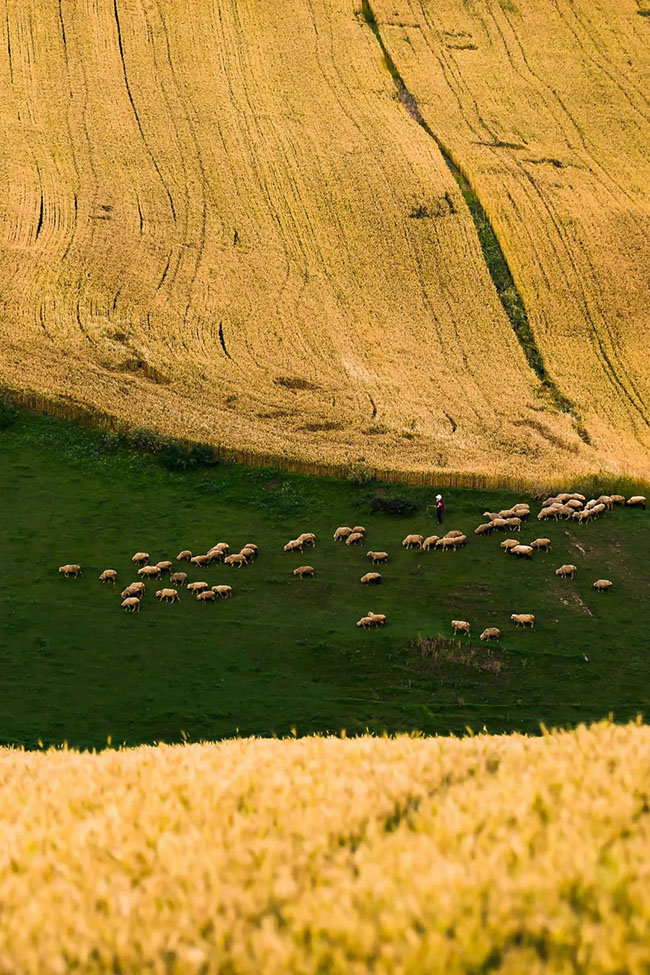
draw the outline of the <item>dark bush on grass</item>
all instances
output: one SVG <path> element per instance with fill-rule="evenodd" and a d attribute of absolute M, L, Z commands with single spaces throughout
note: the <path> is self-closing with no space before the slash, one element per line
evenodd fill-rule
<path fill-rule="evenodd" d="M 383 512 L 390 515 L 398 517 L 407 517 L 413 515 L 422 508 L 422 504 L 413 498 L 406 496 L 397 496 L 389 497 L 377 495 L 370 500 L 370 506 L 373 511 L 378 512 Z"/>
<path fill-rule="evenodd" d="M 213 449 L 206 445 L 198 445 L 190 447 L 179 444 L 170 444 L 158 454 L 161 463 L 169 471 L 185 471 L 199 467 L 212 467 L 218 464 L 219 460 Z"/>
<path fill-rule="evenodd" d="M 9 400 L 4 399 L 0 399 L 0 430 L 6 430 L 14 424 L 17 418 L 17 412 L 14 408 Z"/>

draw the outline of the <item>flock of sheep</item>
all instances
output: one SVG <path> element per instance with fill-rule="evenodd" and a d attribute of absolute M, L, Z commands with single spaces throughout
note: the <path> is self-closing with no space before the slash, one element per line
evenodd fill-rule
<path fill-rule="evenodd" d="M 166 560 L 151 564 L 148 552 L 136 552 L 131 560 L 137 566 L 139 579 L 126 587 L 121 594 L 123 610 L 138 613 L 146 590 L 145 580 L 161 581 L 166 574 L 171 585 L 157 590 L 155 595 L 162 602 L 174 603 L 180 600 L 177 586 L 184 587 L 202 604 L 232 597 L 232 587 L 228 585 L 209 586 L 205 581 L 188 582 L 188 573 L 174 569 L 173 561 Z M 572 493 L 546 498 L 537 516 L 538 520 L 574 519 L 582 524 L 604 514 L 616 505 L 646 508 L 646 497 L 634 496 L 627 500 L 621 495 L 604 496 L 587 501 L 583 495 Z M 258 545 L 249 542 L 237 553 L 231 553 L 228 543 L 219 542 L 203 554 L 195 555 L 189 550 L 182 550 L 175 559 L 203 569 L 216 562 L 240 568 L 255 561 L 259 553 Z M 475 535 L 489 535 L 498 531 L 521 532 L 521 527 L 531 516 L 530 506 L 524 502 L 498 512 L 484 512 L 485 521 L 475 529 Z M 453 529 L 442 536 L 432 535 L 408 534 L 401 543 L 405 549 L 455 551 L 467 545 L 467 535 Z M 547 538 L 537 538 L 527 545 L 509 537 L 499 544 L 507 554 L 530 559 L 536 551 L 551 552 L 551 541 Z M 341 526 L 334 531 L 333 539 L 350 547 L 363 545 L 367 529 L 358 525 L 353 527 Z M 284 544 L 284 552 L 293 553 L 316 547 L 316 535 L 307 531 Z M 356 622 L 357 627 L 368 629 L 385 626 L 387 621 L 386 614 L 369 612 Z M 518 627 L 534 627 L 535 615 L 528 613 L 513 613 L 509 619 Z M 83 574 L 81 566 L 76 563 L 61 566 L 58 571 L 66 578 L 74 578 Z M 390 555 L 384 551 L 369 550 L 365 555 L 375 565 L 387 564 Z M 577 571 L 576 565 L 564 564 L 554 571 L 557 577 L 573 579 Z M 293 570 L 293 575 L 300 579 L 313 578 L 316 570 L 310 565 L 301 565 Z M 452 633 L 470 635 L 470 622 L 463 620 L 451 620 Z M 369 571 L 359 581 L 365 585 L 380 585 L 383 577 L 376 571 Z M 101 583 L 116 584 L 118 572 L 114 569 L 105 569 L 99 576 Z M 482 641 L 500 639 L 500 630 L 496 627 L 488 627 L 479 635 Z M 613 587 L 611 580 L 599 579 L 592 584 L 596 591 L 605 592 Z"/>

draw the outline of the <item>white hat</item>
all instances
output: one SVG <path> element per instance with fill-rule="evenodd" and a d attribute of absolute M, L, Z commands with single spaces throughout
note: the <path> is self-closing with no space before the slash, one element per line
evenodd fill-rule
<path fill-rule="evenodd" d="M 442 500 L 442 496 L 439 494 L 437 495 L 436 496 L 436 500 Z"/>

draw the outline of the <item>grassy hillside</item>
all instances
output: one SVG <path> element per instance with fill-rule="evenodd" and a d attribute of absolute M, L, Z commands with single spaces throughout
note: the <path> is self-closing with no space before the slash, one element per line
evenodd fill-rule
<path fill-rule="evenodd" d="M 469 209 L 434 140 L 418 125 L 412 104 L 397 94 L 362 5 L 351 0 L 151 3 L 104 0 L 94 4 L 7 1 L 0 23 L 0 121 L 5 135 L 0 148 L 0 382 L 19 390 L 27 401 L 73 415 L 84 404 L 102 416 L 220 444 L 246 455 L 303 461 L 315 471 L 361 463 L 425 478 L 437 470 L 526 479 L 607 470 L 649 476 L 643 336 L 647 209 L 642 38 L 629 47 L 630 19 L 643 31 L 648 23 L 619 4 L 603 50 L 551 17 L 548 37 L 527 3 L 523 34 L 506 41 L 555 46 L 561 32 L 562 63 L 583 102 L 583 68 L 604 107 L 593 122 L 610 155 L 590 146 L 591 129 L 559 118 L 551 135 L 530 136 L 562 112 L 547 90 L 554 64 L 523 70 L 486 42 L 464 44 L 477 33 L 478 6 L 441 4 L 440 31 L 420 4 L 403 4 L 398 17 L 379 3 L 377 20 L 429 123 L 447 139 L 462 170 L 472 174 L 492 220 L 527 304 L 538 349 L 526 351 L 532 363 L 546 362 L 550 379 L 542 383 L 529 364 L 495 290 Z M 482 78 L 506 77 L 484 109 L 464 66 L 469 58 Z M 497 185 L 514 150 L 490 147 L 495 139 L 527 142 L 531 163 L 513 163 L 506 183 Z M 490 36 L 516 18 L 496 3 Z M 547 183 L 566 206 L 559 216 L 545 195 Z M 605 12 L 597 7 L 598 30 L 606 31 Z M 536 165 L 543 154 L 561 161 Z"/>
<path fill-rule="evenodd" d="M 620 720 L 648 711 L 650 667 L 648 644 L 650 512 L 618 509 L 589 527 L 535 524 L 521 532 L 523 541 L 548 534 L 555 550 L 522 565 L 500 551 L 499 538 L 471 538 L 467 548 L 456 553 L 404 551 L 400 542 L 409 531 L 436 532 L 430 505 L 434 492 L 323 479 L 230 465 L 177 473 L 163 469 L 158 458 L 120 445 L 114 438 L 45 417 L 21 414 L 14 426 L 0 433 L 0 509 L 6 513 L 0 532 L 0 731 L 3 741 L 35 747 L 38 741 L 100 747 L 110 734 L 115 742 L 180 741 L 184 732 L 194 740 L 242 734 L 305 734 L 318 731 L 413 730 L 463 733 L 466 727 L 537 732 L 540 721 L 558 725 L 614 714 Z M 123 585 L 136 577 L 129 558 L 137 550 L 149 551 L 155 560 L 175 556 L 184 547 L 203 552 L 218 540 L 259 543 L 259 562 L 241 571 L 219 566 L 190 572 L 190 578 L 232 584 L 233 600 L 203 607 L 182 592 L 180 606 L 158 605 L 152 584 L 138 616 L 123 614 L 118 591 L 97 581 L 103 568 L 116 568 Z M 447 528 L 473 529 L 483 513 L 513 502 L 512 494 L 449 490 Z M 417 636 L 450 638 L 450 619 L 469 619 L 474 630 L 470 648 L 413 646 Z M 405 494 L 424 505 L 407 519 L 370 511 L 369 500 L 379 492 L 384 499 Z M 370 591 L 358 581 L 370 567 L 364 553 L 370 547 L 390 552 L 382 588 Z M 339 524 L 366 524 L 369 544 L 352 551 L 334 543 L 331 534 Z M 308 529 L 318 534 L 318 548 L 302 556 L 282 553 L 283 542 Z M 360 631 L 355 621 L 371 608 L 390 617 L 386 631 Z M 491 624 L 502 628 L 501 644 L 471 652 L 482 629 Z M 516 630 L 509 621 L 511 612 L 535 612 L 535 631 Z M 84 564 L 84 578 L 65 581 L 56 567 L 72 560 Z M 567 560 L 580 567 L 575 582 L 559 582 L 553 570 Z M 317 578 L 300 583 L 291 569 L 304 562 L 315 565 Z M 617 587 L 608 597 L 595 595 L 590 584 L 604 575 Z"/>
<path fill-rule="evenodd" d="M 56 973 L 76 970 L 93 975 L 119 971 L 194 975 L 304 972 L 457 975 L 470 973 L 552 975 L 571 973 L 644 975 L 650 965 L 648 898 L 650 728 L 603 725 L 539 738 L 481 736 L 471 739 L 241 740 L 226 743 L 86 754 L 64 751 L 39 754 L 0 750 L 2 804 L 0 948 L 5 971 Z"/>
<path fill-rule="evenodd" d="M 536 345 L 555 385 L 567 396 L 602 456 L 626 457 L 630 468 L 646 462 L 650 440 L 650 352 L 645 337 L 650 326 L 647 284 L 650 273 L 650 158 L 646 149 L 650 138 L 650 13 L 646 0 L 475 0 L 371 0 L 381 38 L 431 132 L 461 168 L 492 223 L 525 305 Z"/>

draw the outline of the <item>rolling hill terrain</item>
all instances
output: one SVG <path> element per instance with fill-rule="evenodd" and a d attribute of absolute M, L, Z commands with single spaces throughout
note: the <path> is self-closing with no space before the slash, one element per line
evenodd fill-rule
<path fill-rule="evenodd" d="M 5 0 L 0 22 L 0 381 L 28 403 L 72 416 L 87 408 L 98 418 L 219 445 L 241 456 L 340 472 L 357 463 L 417 479 L 431 470 L 536 479 L 603 470 L 649 476 L 647 403 L 648 135 L 648 20 L 634 0 L 614 4 L 508 2 L 426 3 L 317 0 L 261 4 L 248 0 L 102 0 L 93 4 Z M 505 258 L 513 276 L 504 292 L 494 287 Z M 512 327 L 527 312 L 527 329 Z"/>

